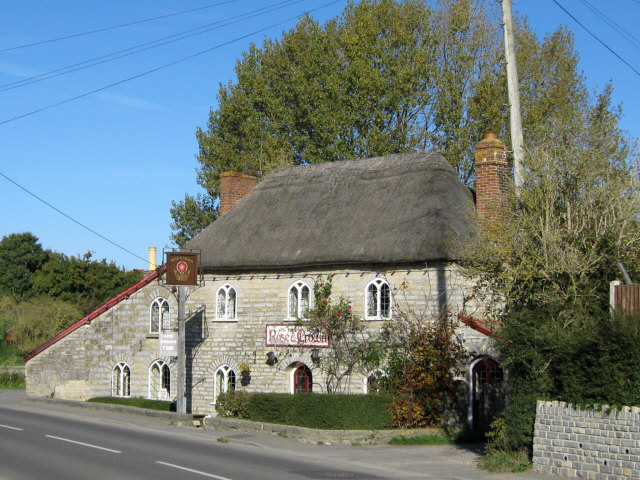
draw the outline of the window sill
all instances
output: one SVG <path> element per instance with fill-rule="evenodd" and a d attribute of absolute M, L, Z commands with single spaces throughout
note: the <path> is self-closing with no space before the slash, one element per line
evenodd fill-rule
<path fill-rule="evenodd" d="M 215 323 L 238 323 L 238 320 L 236 319 L 222 319 L 217 318 L 210 320 Z"/>
<path fill-rule="evenodd" d="M 159 333 L 149 333 L 144 337 L 149 338 L 159 338 Z"/>

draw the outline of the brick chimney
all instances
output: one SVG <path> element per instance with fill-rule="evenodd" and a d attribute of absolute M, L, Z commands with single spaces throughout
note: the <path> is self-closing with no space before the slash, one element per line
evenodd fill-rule
<path fill-rule="evenodd" d="M 224 172 L 220 174 L 220 217 L 226 213 L 240 200 L 245 196 L 250 193 L 258 181 L 257 177 L 246 173 L 234 172 Z"/>
<path fill-rule="evenodd" d="M 499 218 L 501 209 L 506 207 L 509 193 L 509 170 L 505 143 L 498 139 L 496 133 L 486 133 L 481 141 L 475 145 L 476 199 L 476 207 L 479 218 L 494 221 Z"/>

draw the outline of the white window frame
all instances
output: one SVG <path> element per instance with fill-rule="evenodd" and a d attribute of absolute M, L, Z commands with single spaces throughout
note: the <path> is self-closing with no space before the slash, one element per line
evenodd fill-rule
<path fill-rule="evenodd" d="M 367 284 L 365 291 L 365 320 L 387 320 L 391 318 L 392 312 L 392 301 L 391 288 L 388 282 L 380 278 L 376 278 Z M 383 286 L 386 286 L 388 290 L 388 306 L 386 315 L 382 315 L 382 290 Z M 372 287 L 375 291 L 375 314 L 370 314 L 370 297 L 369 292 Z"/>
<path fill-rule="evenodd" d="M 213 393 L 214 395 L 212 404 L 215 405 L 217 401 L 217 397 L 222 393 L 228 393 L 230 386 L 234 392 L 237 386 L 237 376 L 234 370 L 230 366 L 225 364 L 219 367 L 214 374 L 214 378 Z"/>
<path fill-rule="evenodd" d="M 230 284 L 224 284 L 216 291 L 216 321 L 237 321 L 237 290 Z M 230 295 L 233 291 L 233 311 L 231 316 L 229 311 L 230 303 Z M 224 295 L 224 312 L 221 312 L 221 295 Z"/>
<path fill-rule="evenodd" d="M 149 311 L 149 332 L 153 334 L 159 334 L 161 330 L 168 330 L 170 327 L 170 306 L 168 301 L 162 297 L 157 297 L 151 303 Z M 158 328 L 154 330 L 154 307 L 158 309 Z"/>
<path fill-rule="evenodd" d="M 369 380 L 372 376 L 376 376 L 380 380 L 384 378 L 389 379 L 388 373 L 381 369 L 375 369 L 364 376 L 363 385 L 363 390 L 364 394 L 369 394 Z"/>
<path fill-rule="evenodd" d="M 308 311 L 312 308 L 311 291 L 309 285 L 302 281 L 297 281 L 290 286 L 287 293 L 287 319 L 290 320 L 305 319 L 309 318 Z M 302 293 L 306 287 L 307 293 L 308 291 L 307 306 L 306 311 L 303 310 L 302 299 Z M 295 297 L 296 305 L 292 305 L 292 293 Z M 292 315 L 292 308 L 295 309 L 295 315 Z"/>
<path fill-rule="evenodd" d="M 111 395 L 114 397 L 130 397 L 130 386 L 131 368 L 124 362 L 119 362 L 112 369 L 112 389 Z"/>
<path fill-rule="evenodd" d="M 155 360 L 149 368 L 149 387 L 148 398 L 156 400 L 170 400 L 171 396 L 171 370 L 168 364 L 161 360 Z M 166 366 L 168 379 L 168 388 L 163 387 L 165 376 L 165 368 Z M 158 379 L 154 378 L 154 367 L 157 367 Z M 157 387 L 157 393 L 155 390 Z"/>

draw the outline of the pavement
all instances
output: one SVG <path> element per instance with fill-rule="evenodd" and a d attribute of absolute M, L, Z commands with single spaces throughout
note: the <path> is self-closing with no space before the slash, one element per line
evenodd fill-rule
<path fill-rule="evenodd" d="M 158 416 L 150 416 L 144 411 L 131 407 L 115 410 L 107 407 L 81 402 L 58 401 L 50 399 L 26 399 L 24 390 L 0 390 L 0 407 L 43 412 L 80 418 L 86 421 L 124 425 L 166 432 L 178 436 L 187 435 L 224 443 L 235 443 L 267 450 L 285 451 L 310 457 L 317 457 L 336 465 L 349 465 L 366 467 L 369 471 L 379 469 L 381 478 L 385 478 L 383 472 L 391 470 L 407 473 L 407 478 L 417 478 L 451 480 L 549 480 L 565 478 L 544 475 L 531 472 L 493 474 L 477 468 L 476 463 L 481 458 L 484 448 L 483 444 L 416 446 L 392 446 L 384 444 L 369 445 L 365 444 L 353 445 L 304 442 L 299 438 L 290 438 L 284 433 L 277 434 L 220 425 L 210 426 L 204 429 L 195 427 L 191 422 L 179 421 L 185 418 L 169 413 Z M 87 409 L 87 405 L 95 406 Z"/>

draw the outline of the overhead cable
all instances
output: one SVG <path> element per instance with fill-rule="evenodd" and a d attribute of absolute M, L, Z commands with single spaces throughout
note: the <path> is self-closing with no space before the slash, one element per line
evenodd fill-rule
<path fill-rule="evenodd" d="M 1 176 L 39 201 L 43 203 L 52 209 L 78 225 L 111 244 L 124 251 L 145 262 L 148 260 L 131 251 L 92 229 L 69 215 L 43 199 L 1 172 L 0 175 Z"/>
<path fill-rule="evenodd" d="M 19 119 L 77 100 L 108 89 L 135 79 L 148 75 L 205 54 L 222 47 L 228 45 L 283 24 L 287 23 L 300 17 L 305 14 L 302 14 L 284 19 L 278 22 L 241 36 L 235 38 L 188 56 L 176 60 L 155 68 L 87 92 L 37 109 L 2 121 L 0 121 L 0 125 L 6 124 Z M 321 9 L 336 3 L 342 2 L 344 0 L 334 0 L 309 11 L 307 13 Z"/>
<path fill-rule="evenodd" d="M 39 45 L 79 37 L 110 30 L 117 29 L 170 17 L 193 12 L 239 1 L 240 0 L 227 0 L 227 1 L 187 10 L 150 18 L 113 26 L 106 27 L 90 31 L 68 35 L 46 40 L 0 49 L 0 53 Z"/>
<path fill-rule="evenodd" d="M 640 77 L 640 72 L 630 64 L 596 35 L 592 32 L 583 24 L 567 10 L 556 0 L 551 0 L 562 10 L 580 26 L 595 39 L 608 50 L 614 55 L 628 67 L 637 75 Z"/>
<path fill-rule="evenodd" d="M 149 50 L 221 28 L 258 16 L 300 3 L 307 0 L 287 0 L 272 5 L 268 7 L 264 7 L 198 27 L 148 42 L 140 44 L 80 62 L 26 78 L 5 84 L 0 85 L 0 92 L 9 90 L 39 82 L 119 59 Z"/>

